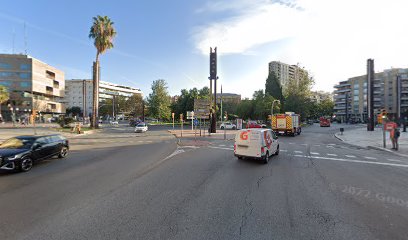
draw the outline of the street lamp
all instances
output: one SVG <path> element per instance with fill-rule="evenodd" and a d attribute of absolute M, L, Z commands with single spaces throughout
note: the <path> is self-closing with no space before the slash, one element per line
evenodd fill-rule
<path fill-rule="evenodd" d="M 273 110 L 275 102 L 278 102 L 276 103 L 280 104 L 280 100 L 273 100 L 271 110 L 271 118 L 273 115 Z"/>
<path fill-rule="evenodd" d="M 280 104 L 280 100 L 273 100 L 271 108 L 271 128 L 273 128 L 272 123 L 273 114 L 273 110 L 275 102 L 278 102 L 276 103 Z"/>

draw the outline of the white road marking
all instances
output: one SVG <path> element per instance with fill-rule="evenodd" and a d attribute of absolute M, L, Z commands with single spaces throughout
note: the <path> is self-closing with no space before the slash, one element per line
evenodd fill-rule
<path fill-rule="evenodd" d="M 178 154 L 185 152 L 183 149 L 176 149 L 174 152 L 162 160 L 163 161 L 164 161 Z"/>
<path fill-rule="evenodd" d="M 365 159 L 376 160 L 378 158 L 370 157 L 364 157 Z"/>
<path fill-rule="evenodd" d="M 225 147 L 227 145 L 222 144 L 218 146 L 222 147 Z"/>
<path fill-rule="evenodd" d="M 196 146 L 182 146 L 179 148 L 190 148 L 197 149 L 201 147 Z"/>
<path fill-rule="evenodd" d="M 322 145 L 317 145 L 319 144 L 313 146 L 319 147 Z"/>
<path fill-rule="evenodd" d="M 306 146 L 309 144 L 300 144 Z"/>
<path fill-rule="evenodd" d="M 301 151 L 293 151 L 296 153 L 304 153 Z"/>
<path fill-rule="evenodd" d="M 336 154 L 331 154 L 329 153 L 326 155 L 331 156 L 339 156 Z"/>
<path fill-rule="evenodd" d="M 328 148 L 334 148 L 334 146 L 330 145 L 325 146 Z"/>
<path fill-rule="evenodd" d="M 234 149 L 229 148 L 217 147 L 213 146 L 209 146 L 209 148 L 219 149 L 226 150 L 234 151 Z"/>
<path fill-rule="evenodd" d="M 404 161 L 393 159 L 386 159 L 389 161 L 399 162 L 403 162 Z"/>
<path fill-rule="evenodd" d="M 295 144 L 293 142 L 289 142 L 289 144 Z"/>
<path fill-rule="evenodd" d="M 310 152 L 310 154 L 315 155 L 320 155 L 320 153 L 314 152 Z"/>
<path fill-rule="evenodd" d="M 337 144 L 335 144 L 328 144 L 326 145 L 333 146 Z"/>
<path fill-rule="evenodd" d="M 335 158 L 324 157 L 314 156 L 310 156 L 298 155 L 294 155 L 292 156 L 298 157 L 309 158 L 326 160 L 333 161 L 349 162 L 354 163 L 359 163 L 368 164 L 379 165 L 388 166 L 403 167 L 408 168 L 408 164 L 387 163 L 381 162 L 377 162 L 358 160 L 347 159 Z"/>
<path fill-rule="evenodd" d="M 352 155 L 344 155 L 347 157 L 352 158 L 356 158 L 356 156 Z"/>
<path fill-rule="evenodd" d="M 287 152 L 287 150 L 285 150 L 281 149 L 280 152 Z"/>

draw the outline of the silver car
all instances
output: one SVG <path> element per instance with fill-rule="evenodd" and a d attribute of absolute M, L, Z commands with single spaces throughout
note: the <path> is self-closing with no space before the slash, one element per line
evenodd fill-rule
<path fill-rule="evenodd" d="M 146 123 L 141 123 L 137 124 L 135 128 L 135 132 L 146 132 L 148 129 L 148 127 Z"/>

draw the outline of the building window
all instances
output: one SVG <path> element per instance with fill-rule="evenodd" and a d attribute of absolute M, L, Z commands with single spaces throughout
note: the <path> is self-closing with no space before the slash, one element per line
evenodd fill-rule
<path fill-rule="evenodd" d="M 55 73 L 48 70 L 46 70 L 46 77 L 51 79 L 55 80 L 56 73 L 55 75 Z"/>
<path fill-rule="evenodd" d="M 11 77 L 16 74 L 13 72 L 0 72 L 0 77 Z"/>
<path fill-rule="evenodd" d="M 0 63 L 0 68 L 3 69 L 11 69 L 11 65 L 6 63 Z"/>
<path fill-rule="evenodd" d="M 30 70 L 30 65 L 28 64 L 21 64 L 20 67 L 21 70 Z"/>
<path fill-rule="evenodd" d="M 24 88 L 26 88 L 31 87 L 31 82 L 20 82 L 20 86 Z"/>
<path fill-rule="evenodd" d="M 31 78 L 30 77 L 30 73 L 19 73 L 20 77 L 20 78 L 25 79 Z"/>
<path fill-rule="evenodd" d="M 55 80 L 53 82 L 53 87 L 55 88 L 59 88 L 59 82 Z"/>
<path fill-rule="evenodd" d="M 6 87 L 10 87 L 12 84 L 12 82 L 10 81 L 0 81 L 0 85 L 2 85 Z"/>

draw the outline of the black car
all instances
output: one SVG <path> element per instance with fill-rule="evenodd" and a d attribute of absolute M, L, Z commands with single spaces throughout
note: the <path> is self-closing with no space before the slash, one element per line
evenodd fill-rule
<path fill-rule="evenodd" d="M 16 170 L 25 172 L 30 170 L 35 162 L 57 156 L 62 159 L 67 156 L 69 148 L 69 143 L 67 139 L 60 135 L 47 135 L 45 136 L 20 136 L 8 139 L 0 145 L 0 169 L 7 170 Z"/>

